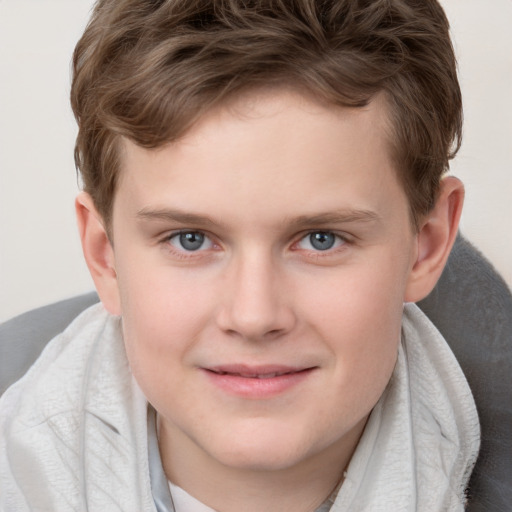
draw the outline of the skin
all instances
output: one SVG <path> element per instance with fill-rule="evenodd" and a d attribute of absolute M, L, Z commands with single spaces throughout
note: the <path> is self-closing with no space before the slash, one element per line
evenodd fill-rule
<path fill-rule="evenodd" d="M 122 316 L 127 355 L 136 380 L 159 414 L 161 454 L 167 477 L 206 504 L 221 512 L 278 510 L 311 511 L 321 504 L 341 479 L 371 411 L 388 383 L 396 361 L 404 301 L 416 301 L 428 294 L 440 275 L 455 236 L 463 197 L 462 184 L 453 178 L 444 179 L 438 203 L 416 233 L 411 226 L 407 199 L 388 155 L 386 102 L 379 96 L 364 109 L 344 109 L 320 104 L 289 90 L 253 94 L 208 113 L 182 139 L 157 150 L 145 150 L 125 140 L 123 165 L 113 207 L 112 244 L 89 196 L 81 194 L 76 202 L 85 256 L 102 300 L 110 312 Z M 280 377 L 269 379 L 270 394 L 260 379 L 228 375 L 228 388 L 212 369 L 241 364 L 257 373 L 272 364 L 293 368 L 300 376 L 282 389 Z M 183 247 L 182 231 L 205 240 L 195 251 Z M 312 244 L 311 234 L 334 242 L 332 247 L 322 251 Z M 246 382 L 243 394 L 232 382 Z"/>

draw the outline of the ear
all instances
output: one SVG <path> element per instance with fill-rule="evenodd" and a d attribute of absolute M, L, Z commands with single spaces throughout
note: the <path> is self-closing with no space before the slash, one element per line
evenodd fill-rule
<path fill-rule="evenodd" d="M 101 301 L 105 307 L 111 314 L 120 315 L 121 311 L 117 277 L 115 269 L 115 262 L 114 251 L 101 217 L 97 211 L 89 194 L 82 192 L 76 197 L 75 206 L 82 247 L 86 262 Z"/>
<path fill-rule="evenodd" d="M 439 197 L 434 207 L 422 221 L 417 237 L 417 244 L 416 259 L 409 275 L 405 297 L 405 302 L 416 302 L 424 298 L 431 292 L 441 275 L 456 237 L 464 199 L 464 185 L 455 177 L 445 177 L 441 182 Z"/>

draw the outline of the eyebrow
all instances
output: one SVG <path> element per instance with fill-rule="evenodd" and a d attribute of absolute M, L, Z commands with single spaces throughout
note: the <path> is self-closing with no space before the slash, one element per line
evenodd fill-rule
<path fill-rule="evenodd" d="M 303 229 L 309 227 L 319 226 L 333 224 L 360 223 L 373 223 L 381 220 L 381 216 L 374 211 L 362 209 L 349 209 L 345 210 L 333 211 L 311 215 L 305 215 L 294 218 L 289 221 L 290 225 L 297 229 Z"/>
<path fill-rule="evenodd" d="M 283 219 L 283 223 L 294 229 L 302 229 L 332 224 L 359 223 L 374 223 L 381 220 L 381 216 L 374 211 L 362 209 L 345 209 L 309 215 L 303 215 L 296 217 L 287 219 Z M 141 220 L 151 220 L 173 222 L 184 224 L 212 227 L 222 226 L 224 224 L 215 221 L 207 215 L 196 214 L 180 210 L 164 208 L 158 209 L 143 208 L 137 212 L 136 217 Z"/>
<path fill-rule="evenodd" d="M 155 220 L 175 222 L 185 224 L 211 226 L 218 226 L 220 223 L 214 222 L 209 216 L 195 214 L 174 209 L 155 209 L 143 208 L 136 213 L 136 218 L 140 220 Z"/>

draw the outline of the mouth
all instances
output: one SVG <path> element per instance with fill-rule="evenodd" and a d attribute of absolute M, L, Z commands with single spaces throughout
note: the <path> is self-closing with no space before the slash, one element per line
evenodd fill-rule
<path fill-rule="evenodd" d="M 243 365 L 230 365 L 228 366 L 224 366 L 205 369 L 218 375 L 226 375 L 252 379 L 267 379 L 305 372 L 314 368 L 312 367 L 285 367 L 281 366 L 250 367 Z"/>
<path fill-rule="evenodd" d="M 272 378 L 293 373 L 297 373 L 295 372 L 274 373 L 258 374 L 233 373 L 227 372 L 217 372 L 213 372 L 219 375 L 230 375 L 237 376 L 245 378 L 261 379 L 265 379 Z"/>
<path fill-rule="evenodd" d="M 317 367 L 294 367 L 279 365 L 251 366 L 243 365 L 222 365 L 208 368 L 203 368 L 210 380 L 219 389 L 230 394 L 252 399 L 262 399 L 271 398 L 289 391 L 308 379 Z"/>

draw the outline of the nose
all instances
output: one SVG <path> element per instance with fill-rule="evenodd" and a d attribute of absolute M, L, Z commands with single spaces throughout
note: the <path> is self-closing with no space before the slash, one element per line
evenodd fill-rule
<path fill-rule="evenodd" d="M 218 325 L 223 331 L 241 338 L 254 341 L 274 339 L 284 335 L 292 330 L 296 322 L 296 318 L 292 306 L 292 299 L 284 282 L 283 270 L 268 257 L 258 254 L 245 255 L 234 262 L 228 272 L 228 279 L 222 295 L 222 302 L 217 316 Z"/>

